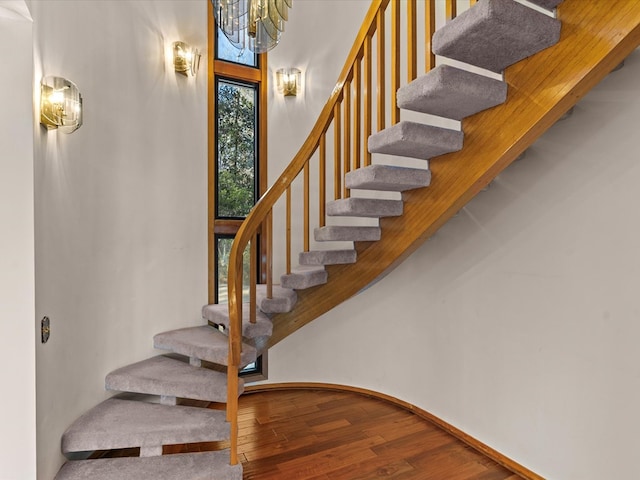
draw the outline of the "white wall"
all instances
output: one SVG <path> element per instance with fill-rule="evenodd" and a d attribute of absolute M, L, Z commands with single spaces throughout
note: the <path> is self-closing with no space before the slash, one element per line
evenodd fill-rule
<path fill-rule="evenodd" d="M 51 338 L 47 344 L 37 346 L 38 478 L 51 480 L 63 460 L 59 452 L 60 436 L 74 419 L 104 398 L 104 376 L 112 369 L 153 354 L 152 334 L 173 328 L 201 323 L 200 309 L 207 299 L 207 129 L 206 60 L 197 79 L 183 78 L 165 66 L 164 47 L 179 38 L 206 51 L 206 1 L 200 0 L 174 2 L 161 1 L 31 1 L 34 22 L 36 81 L 43 75 L 63 75 L 77 84 L 84 98 L 84 126 L 71 135 L 36 128 L 35 178 L 36 192 L 36 314 L 51 317 Z"/>
<path fill-rule="evenodd" d="M 33 480 L 36 474 L 35 346 L 34 241 L 32 82 L 33 73 L 32 50 L 32 24 L 23 2 L 0 2 L 0 57 L 3 63 L 0 73 L 0 94 L 4 111 L 0 119 L 0 222 L 2 229 L 0 236 L 0 367 L 2 378 L 2 394 L 0 401 L 0 480 Z"/>
<path fill-rule="evenodd" d="M 430 240 L 384 280 L 290 336 L 270 351 L 270 382 L 313 381 L 361 386 L 393 395 L 429 411 L 549 479 L 578 480 L 640 477 L 635 455 L 640 418 L 640 352 L 635 343 L 640 334 L 640 297 L 636 294 L 640 269 L 640 217 L 638 213 L 640 173 L 637 150 L 637 127 L 640 123 L 640 51 L 635 51 L 624 69 L 609 76 L 577 106 L 573 117 L 556 125 L 528 151 L 527 157 L 513 165 Z M 340 15 L 331 18 L 332 35 L 314 36 L 314 25 L 323 25 L 319 11 L 307 1 L 295 4 L 295 20 L 311 31 L 293 42 L 286 38 L 271 55 L 271 62 L 306 59 L 314 74 L 326 71 L 324 62 L 343 61 L 347 52 L 335 46 L 345 16 L 355 23 L 363 2 L 345 2 Z M 279 110 L 271 106 L 270 163 L 291 158 L 287 139 L 303 139 L 309 131 L 308 122 L 299 121 L 302 114 L 316 115 L 323 100 L 310 96 Z M 274 123 L 289 126 L 286 136 L 274 130 Z M 316 86 L 310 75 L 308 89 Z"/>

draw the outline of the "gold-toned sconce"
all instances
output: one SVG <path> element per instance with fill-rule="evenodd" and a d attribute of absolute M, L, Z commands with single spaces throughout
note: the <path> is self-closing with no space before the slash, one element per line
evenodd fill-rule
<path fill-rule="evenodd" d="M 281 68 L 276 71 L 276 81 L 278 92 L 284 94 L 284 96 L 296 96 L 301 87 L 302 73 L 298 68 Z"/>
<path fill-rule="evenodd" d="M 199 51 L 186 43 L 181 41 L 173 42 L 173 60 L 175 71 L 186 76 L 196 76 L 198 71 L 201 57 Z"/>
<path fill-rule="evenodd" d="M 72 82 L 62 77 L 50 76 L 42 78 L 41 85 L 40 110 L 40 123 L 48 129 L 58 129 L 65 133 L 71 133 L 78 129 L 83 124 L 82 98 L 77 86 Z"/>

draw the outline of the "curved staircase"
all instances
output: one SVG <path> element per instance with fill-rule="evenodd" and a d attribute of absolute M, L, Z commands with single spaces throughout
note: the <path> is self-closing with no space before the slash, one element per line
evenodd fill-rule
<path fill-rule="evenodd" d="M 158 333 L 154 338 L 154 347 L 172 352 L 115 370 L 106 377 L 106 389 L 121 392 L 83 415 L 63 434 L 62 453 L 140 447 L 140 457 L 68 461 L 55 479 L 242 479 L 242 468 L 234 451 L 237 441 L 237 398 L 243 391 L 242 380 L 237 378 L 237 370 L 256 360 L 257 355 L 265 348 L 357 292 L 403 259 L 454 213 L 579 99 L 598 78 L 583 74 L 588 83 L 578 80 L 544 112 L 528 110 L 523 101 L 533 102 L 529 91 L 521 90 L 517 78 L 534 77 L 541 63 L 533 58 L 524 62 L 514 79 L 491 75 L 556 44 L 560 39 L 561 22 L 551 12 L 562 0 L 530 0 L 550 12 L 544 13 L 511 0 L 482 0 L 435 32 L 432 43 L 433 53 L 473 66 L 442 64 L 397 90 L 397 107 L 461 122 L 459 130 L 404 119 L 368 137 L 368 151 L 376 156 L 376 162 L 363 165 L 344 174 L 344 187 L 355 194 L 326 202 L 325 216 L 338 218 L 335 224 L 318 226 L 314 231 L 314 241 L 331 246 L 331 242 L 355 242 L 353 248 L 306 249 L 299 254 L 299 265 L 281 277 L 281 286 L 258 285 L 253 292 L 255 302 L 243 303 L 230 267 L 230 305 L 206 305 L 201 312 L 208 325 Z M 603 31 L 621 15 L 633 14 L 636 24 L 594 62 L 604 71 L 618 64 L 640 41 L 640 9 L 629 0 L 615 0 L 616 5 L 627 9 L 598 23 Z M 215 452 L 162 455 L 163 445 L 230 440 L 230 448 Z M 511 121 L 507 115 L 515 112 L 513 122 L 529 114 L 531 118 L 517 138 L 503 139 L 493 129 Z M 566 0 L 570 41 L 579 42 L 581 29 L 575 24 L 581 0 Z M 550 62 L 538 88 L 571 74 L 570 69 Z M 228 412 L 182 405 L 181 399 L 229 403 Z M 379 226 L 362 226 L 349 221 L 353 216 L 380 219 Z M 396 165 L 396 157 L 410 157 L 424 164 L 411 167 Z M 265 217 L 273 206 L 263 207 L 264 197 L 251 214 Z M 241 252 L 255 233 L 247 231 L 234 250 Z M 464 161 L 480 165 L 470 174 L 464 174 Z M 394 192 L 395 198 L 382 198 L 375 192 Z M 601 10 L 591 9 L 588 18 L 595 18 Z M 556 61 L 551 52 L 542 63 Z M 497 147 L 487 146 L 493 135 Z M 277 191 L 288 188 L 279 180 Z M 334 283 L 329 295 L 322 289 Z M 383 255 L 383 249 L 394 251 Z"/>

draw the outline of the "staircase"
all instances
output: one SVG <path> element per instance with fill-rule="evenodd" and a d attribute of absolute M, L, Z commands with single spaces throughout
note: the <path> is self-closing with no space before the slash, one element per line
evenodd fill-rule
<path fill-rule="evenodd" d="M 434 53 L 461 63 L 435 65 L 431 56 L 425 76 L 415 76 L 415 30 L 407 52 L 409 68 L 408 82 L 400 87 L 399 74 L 391 73 L 391 126 L 385 126 L 386 95 L 378 105 L 378 132 L 371 133 L 371 97 L 364 96 L 364 120 L 354 120 L 354 132 L 344 130 L 353 87 L 354 101 L 363 99 L 358 81 L 371 82 L 371 41 L 380 30 L 389 0 L 374 0 L 338 85 L 307 142 L 271 190 L 258 203 L 239 232 L 229 262 L 229 305 L 206 305 L 201 313 L 208 324 L 161 333 L 154 337 L 154 347 L 170 352 L 111 372 L 105 379 L 106 390 L 120 392 L 81 416 L 62 436 L 62 452 L 70 457 L 80 452 L 139 447 L 140 457 L 68 461 L 61 469 L 55 479 L 242 479 L 242 469 L 237 456 L 237 402 L 245 387 L 237 372 L 254 361 L 264 349 L 357 292 L 401 261 L 470 199 L 640 43 L 640 6 L 633 0 L 613 0 L 605 7 L 581 0 L 565 0 L 557 19 L 552 12 L 563 0 L 529 0 L 549 12 L 545 13 L 511 0 L 481 0 L 433 34 L 426 35 Z M 255 255 L 257 231 L 261 230 L 270 245 L 286 242 L 286 270 L 277 286 L 271 283 L 271 254 L 267 260 L 267 285 L 250 284 L 249 302 L 242 300 L 242 253 L 249 242 Z M 304 177 L 305 208 L 303 248 L 296 267 L 291 268 L 290 237 L 272 242 L 272 214 L 278 197 L 286 196 L 288 232 L 290 229 L 291 182 L 300 174 Z M 311 250 L 308 193 L 310 159 L 318 151 L 320 166 L 326 159 L 326 139 L 332 121 L 337 172 L 333 179 L 335 199 L 329 201 L 320 187 L 319 222 L 312 234 L 316 243 L 327 247 Z M 564 42 L 578 50 L 591 47 L 583 37 L 597 37 L 596 32 L 610 32 L 599 39 L 603 49 L 583 64 L 566 65 L 552 46 Z M 212 452 L 162 455 L 164 445 L 216 441 L 231 447 Z M 459 129 L 400 119 L 399 109 L 442 117 L 460 125 Z M 392 2 L 392 46 L 399 48 L 399 2 Z M 227 404 L 227 412 L 190 406 L 183 399 Z M 551 99 L 544 96 L 550 85 L 563 81 L 566 88 Z M 379 219 L 377 226 L 360 224 L 352 218 Z M 362 136 L 369 141 L 362 153 L 357 139 Z M 397 157 L 412 159 L 412 166 L 401 165 Z M 409 7 L 415 16 L 415 0 L 408 0 Z M 399 70 L 399 60 L 391 65 L 393 73 Z M 343 242 L 353 242 L 353 248 L 342 248 Z M 576 54 L 568 47 L 565 56 Z M 320 174 L 321 188 L 327 184 Z"/>

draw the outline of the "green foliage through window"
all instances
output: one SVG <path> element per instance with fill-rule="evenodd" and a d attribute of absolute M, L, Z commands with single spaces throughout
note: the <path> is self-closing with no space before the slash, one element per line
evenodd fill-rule
<path fill-rule="evenodd" d="M 217 200 L 217 216 L 224 218 L 242 218 L 246 216 L 255 203 L 256 155 L 256 86 L 220 80 L 217 83 L 217 139 L 218 143 L 217 174 L 218 185 Z"/>

